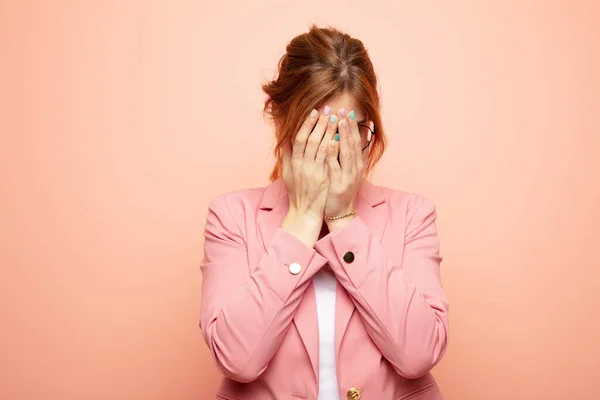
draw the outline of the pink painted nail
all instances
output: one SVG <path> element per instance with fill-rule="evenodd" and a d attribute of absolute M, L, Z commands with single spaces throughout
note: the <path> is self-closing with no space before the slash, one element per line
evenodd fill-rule
<path fill-rule="evenodd" d="M 324 115 L 327 116 L 329 115 L 331 110 L 329 106 L 325 106 L 323 112 Z"/>
<path fill-rule="evenodd" d="M 345 118 L 346 116 L 346 112 L 345 108 L 343 108 L 339 110 L 339 113 L 342 118 Z"/>

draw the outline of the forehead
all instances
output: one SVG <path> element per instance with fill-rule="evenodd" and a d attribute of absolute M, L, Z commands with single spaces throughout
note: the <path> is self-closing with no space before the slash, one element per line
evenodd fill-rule
<path fill-rule="evenodd" d="M 354 110 L 358 120 L 365 118 L 364 112 L 356 100 L 352 95 L 347 92 L 345 92 L 340 95 L 334 97 L 327 101 L 327 105 L 331 108 L 332 112 L 337 113 L 339 109 L 345 108 L 347 112 Z"/>

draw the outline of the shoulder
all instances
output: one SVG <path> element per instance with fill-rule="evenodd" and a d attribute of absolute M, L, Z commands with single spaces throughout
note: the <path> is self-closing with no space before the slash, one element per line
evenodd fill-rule
<path fill-rule="evenodd" d="M 220 194 L 212 198 L 209 203 L 209 209 L 221 210 L 227 207 L 230 211 L 248 208 L 258 208 L 265 193 L 267 187 L 250 187 L 246 188 L 242 188 L 228 191 Z"/>
<path fill-rule="evenodd" d="M 371 206 L 381 209 L 377 214 L 387 219 L 389 226 L 404 230 L 408 235 L 409 232 L 417 230 L 424 226 L 428 226 L 434 224 L 437 219 L 437 213 L 436 206 L 433 200 L 420 194 L 399 189 L 367 183 L 362 191 L 362 195 Z"/>
<path fill-rule="evenodd" d="M 368 183 L 365 196 L 374 206 L 380 203 L 387 203 L 391 213 L 403 213 L 408 217 L 419 212 L 425 212 L 436 213 L 436 207 L 433 200 L 420 194 L 384 186 L 376 185 Z"/>
<path fill-rule="evenodd" d="M 228 232 L 229 235 L 238 235 L 242 232 L 245 218 L 253 218 L 256 214 L 259 208 L 265 193 L 265 187 L 253 187 L 233 190 L 222 193 L 212 198 L 209 202 L 206 220 L 205 230 L 209 232 Z"/>

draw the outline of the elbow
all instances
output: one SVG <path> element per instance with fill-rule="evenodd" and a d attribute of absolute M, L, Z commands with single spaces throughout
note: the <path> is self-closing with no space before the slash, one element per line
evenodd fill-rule
<path fill-rule="evenodd" d="M 217 368 L 221 373 L 225 377 L 232 380 L 243 383 L 249 383 L 257 380 L 267 367 L 261 368 L 256 366 L 251 362 L 250 357 L 241 356 L 242 352 L 230 351 L 223 351 L 211 343 L 210 349 L 216 363 Z"/>
<path fill-rule="evenodd" d="M 424 376 L 431 371 L 431 370 L 435 365 L 435 363 L 427 362 L 421 362 L 412 365 L 408 367 L 398 368 L 394 368 L 398 374 L 407 379 L 411 380 L 420 378 Z"/>
<path fill-rule="evenodd" d="M 234 381 L 242 383 L 249 383 L 254 381 L 258 379 L 263 371 L 244 370 L 236 373 L 232 371 L 227 371 L 227 373 L 223 373 L 224 376 Z"/>
<path fill-rule="evenodd" d="M 225 377 L 232 380 L 243 383 L 249 383 L 257 380 L 266 369 L 266 366 L 262 367 L 256 364 L 248 353 L 241 348 L 231 348 L 227 346 L 219 345 L 217 340 L 214 337 L 209 343 L 209 347 L 216 363 L 217 368 L 221 373 Z"/>
<path fill-rule="evenodd" d="M 417 379 L 424 376 L 432 370 L 444 356 L 447 348 L 447 336 L 444 336 L 434 343 L 428 345 L 411 347 L 411 350 L 405 347 L 403 351 L 399 351 L 400 354 L 404 354 L 403 362 L 399 362 L 394 365 L 394 368 L 398 374 L 408 379 Z"/>
<path fill-rule="evenodd" d="M 217 357 L 215 353 L 217 367 L 221 374 L 227 378 L 241 383 L 249 383 L 254 381 L 259 378 L 266 368 L 256 368 L 250 365 L 234 365 L 230 362 L 235 362 L 235 360 L 227 360 L 222 357 Z"/>
<path fill-rule="evenodd" d="M 215 361 L 218 371 L 225 377 L 232 380 L 243 383 L 249 383 L 257 380 L 266 369 L 267 365 L 261 366 L 260 359 L 253 358 L 254 351 L 249 351 L 252 347 L 237 338 L 226 335 L 218 335 L 216 327 L 201 319 L 200 327 L 205 341 Z"/>
<path fill-rule="evenodd" d="M 421 357 L 419 358 L 413 357 L 409 365 L 394 366 L 394 368 L 398 374 L 407 379 L 417 379 L 422 377 L 429 373 L 433 368 L 439 361 L 441 357 L 434 358 L 426 357 Z"/>

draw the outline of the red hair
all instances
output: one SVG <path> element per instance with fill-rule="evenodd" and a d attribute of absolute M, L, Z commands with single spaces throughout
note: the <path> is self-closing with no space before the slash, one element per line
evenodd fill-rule
<path fill-rule="evenodd" d="M 271 183 L 281 176 L 282 157 L 281 152 L 283 145 L 294 138 L 303 121 L 313 108 L 320 108 L 329 100 L 345 92 L 353 96 L 355 100 L 374 124 L 376 133 L 368 149 L 369 153 L 365 171 L 368 176 L 384 153 L 386 142 L 380 116 L 380 100 L 377 88 L 377 79 L 372 63 L 362 42 L 334 28 L 319 28 L 313 24 L 308 32 L 294 37 L 286 47 L 286 52 L 279 61 L 276 78 L 261 87 L 267 96 L 264 106 L 264 114 L 270 118 L 274 126 L 277 142 L 274 150 L 276 163 L 270 175 Z"/>

